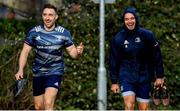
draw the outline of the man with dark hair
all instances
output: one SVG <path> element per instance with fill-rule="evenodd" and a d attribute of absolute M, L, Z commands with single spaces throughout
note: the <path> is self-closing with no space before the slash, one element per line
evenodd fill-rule
<path fill-rule="evenodd" d="M 33 63 L 32 69 L 33 73 L 33 92 L 35 107 L 35 109 L 40 110 L 52 110 L 54 105 L 55 100 L 59 89 L 64 71 L 63 50 L 64 47 L 72 58 L 77 59 L 82 55 L 84 47 L 83 43 L 81 42 L 79 46 L 76 47 L 73 42 L 70 32 L 68 30 L 61 26 L 56 24 L 56 22 L 58 18 L 57 10 L 54 6 L 50 4 L 47 4 L 43 7 L 42 14 L 43 25 L 38 25 L 31 29 L 27 35 L 24 44 L 23 48 L 20 55 L 19 62 L 19 69 L 17 73 L 15 74 L 16 80 L 23 78 L 24 67 L 25 67 L 29 53 L 33 47 L 35 50 L 35 59 Z"/>
<path fill-rule="evenodd" d="M 112 83 L 111 90 L 115 93 L 119 93 L 120 91 L 121 90 L 124 101 L 125 106 L 125 110 L 134 110 L 135 102 L 135 98 L 137 101 L 139 110 L 148 110 L 149 108 L 150 96 L 151 87 L 151 83 L 154 77 L 156 79 L 154 85 L 157 86 L 162 86 L 164 82 L 164 73 L 161 53 L 158 41 L 157 41 L 153 32 L 144 28 L 139 26 L 139 19 L 137 15 L 136 9 L 132 7 L 128 7 L 124 12 L 122 16 L 122 21 L 123 19 L 124 25 L 121 31 L 118 32 L 115 37 L 113 37 L 111 42 L 110 49 L 110 75 Z"/>

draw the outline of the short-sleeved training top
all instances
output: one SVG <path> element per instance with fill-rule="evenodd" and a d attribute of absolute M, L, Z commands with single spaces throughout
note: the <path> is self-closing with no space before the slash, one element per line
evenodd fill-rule
<path fill-rule="evenodd" d="M 71 35 L 69 31 L 63 27 L 58 25 L 51 31 L 47 31 L 45 30 L 43 25 L 38 25 L 30 30 L 25 40 L 25 43 L 34 48 L 35 48 L 35 60 L 34 60 L 32 68 L 33 72 L 33 76 L 37 76 L 56 75 L 62 75 L 64 72 L 63 50 L 64 47 L 68 47 L 72 45 L 73 45 L 73 43 Z"/>

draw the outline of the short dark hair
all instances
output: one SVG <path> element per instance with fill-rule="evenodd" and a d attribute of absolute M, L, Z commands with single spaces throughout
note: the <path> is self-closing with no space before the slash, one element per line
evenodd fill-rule
<path fill-rule="evenodd" d="M 57 9 L 54 5 L 50 4 L 45 4 L 42 10 L 42 11 L 46 8 L 54 9 L 54 10 L 57 14 Z"/>

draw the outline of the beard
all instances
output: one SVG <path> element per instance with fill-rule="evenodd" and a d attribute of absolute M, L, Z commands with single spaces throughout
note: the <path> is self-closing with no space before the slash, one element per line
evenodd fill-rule
<path fill-rule="evenodd" d="M 55 22 L 47 22 L 49 23 L 45 22 L 44 21 L 44 25 L 47 30 L 52 30 L 54 28 L 55 24 Z"/>

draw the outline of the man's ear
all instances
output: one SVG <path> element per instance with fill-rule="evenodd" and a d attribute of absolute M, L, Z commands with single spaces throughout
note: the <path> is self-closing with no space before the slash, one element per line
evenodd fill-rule
<path fill-rule="evenodd" d="M 59 16 L 58 15 L 57 13 L 56 15 L 56 20 L 57 20 Z"/>

